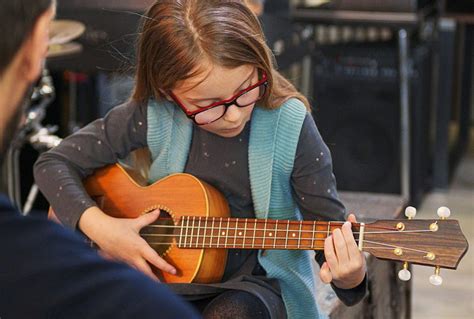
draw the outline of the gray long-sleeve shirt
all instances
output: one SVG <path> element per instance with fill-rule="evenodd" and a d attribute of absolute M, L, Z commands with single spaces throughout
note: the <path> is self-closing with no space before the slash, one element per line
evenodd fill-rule
<path fill-rule="evenodd" d="M 61 222 L 68 227 L 75 228 L 82 214 L 86 209 L 95 205 L 82 186 L 82 179 L 89 175 L 96 169 L 124 158 L 133 150 L 147 146 L 147 105 L 130 102 L 114 108 L 102 119 L 98 119 L 66 139 L 56 148 L 42 155 L 35 165 L 35 178 L 39 187 L 54 209 Z M 247 124 L 242 133 L 233 138 L 223 138 L 194 126 L 191 147 L 185 171 L 214 186 L 223 193 L 228 201 L 232 217 L 254 218 L 252 197 L 251 199 L 248 165 L 248 145 L 251 125 Z M 345 210 L 337 195 L 335 178 L 332 172 L 332 164 L 330 152 L 321 137 L 309 112 L 304 121 L 298 144 L 291 181 L 295 200 L 306 220 L 344 220 Z M 255 252 L 251 250 L 237 250 L 230 250 L 223 280 L 230 278 Z M 349 299 L 360 299 L 365 293 L 365 283 L 363 288 Z"/>

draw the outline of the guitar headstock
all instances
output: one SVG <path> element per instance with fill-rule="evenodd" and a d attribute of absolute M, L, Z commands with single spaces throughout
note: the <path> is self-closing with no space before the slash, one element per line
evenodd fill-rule
<path fill-rule="evenodd" d="M 363 244 L 363 250 L 368 252 L 378 258 L 404 262 L 404 269 L 400 271 L 399 276 L 401 280 L 409 280 L 411 276 L 407 268 L 409 263 L 435 267 L 435 275 L 430 277 L 430 281 L 434 284 L 441 284 L 442 280 L 439 274 L 440 268 L 456 269 L 460 261 L 467 251 L 468 247 L 468 243 L 460 228 L 458 221 L 454 220 L 448 220 L 450 213 L 448 208 L 442 207 L 438 210 L 438 214 L 441 218 L 437 220 L 413 220 L 417 210 L 412 207 L 408 207 L 404 214 L 410 219 L 404 220 L 381 220 L 365 225 Z"/>

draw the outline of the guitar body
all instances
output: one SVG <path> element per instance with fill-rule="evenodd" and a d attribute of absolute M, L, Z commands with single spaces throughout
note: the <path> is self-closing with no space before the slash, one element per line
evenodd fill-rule
<path fill-rule="evenodd" d="M 98 207 L 108 215 L 119 218 L 135 218 L 157 209 L 162 210 L 157 222 L 170 217 L 174 224 L 178 224 L 180 216 L 223 217 L 229 217 L 229 209 L 225 198 L 213 187 L 188 174 L 175 174 L 160 180 L 149 186 L 141 186 L 131 178 L 124 168 L 118 165 L 112 165 L 99 170 L 92 176 L 85 180 L 84 185 L 88 193 L 97 203 Z M 225 268 L 227 256 L 227 249 L 188 249 L 178 248 L 174 239 L 172 245 L 149 244 L 169 263 L 176 267 L 179 272 L 176 276 L 157 270 L 156 274 L 164 283 L 199 283 L 218 282 L 222 277 Z M 50 218 L 55 219 L 54 212 L 50 211 Z M 174 233 L 172 227 L 168 234 Z"/>

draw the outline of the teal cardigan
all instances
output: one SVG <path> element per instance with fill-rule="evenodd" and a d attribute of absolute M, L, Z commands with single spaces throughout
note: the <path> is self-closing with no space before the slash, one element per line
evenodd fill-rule
<path fill-rule="evenodd" d="M 300 133 L 307 110 L 298 99 L 291 99 L 273 111 L 256 106 L 252 114 L 249 145 L 249 171 L 252 196 L 256 218 L 301 220 L 302 216 L 293 198 L 290 180 Z M 150 100 L 148 107 L 148 127 L 147 138 L 152 157 L 152 163 L 150 171 L 150 183 L 173 173 L 180 173 L 184 171 L 192 139 L 192 123 L 181 110 L 166 100 Z M 265 252 L 259 251 L 258 256 L 259 263 L 266 271 L 267 277 L 278 279 L 289 319 L 320 318 L 315 295 L 314 266 L 310 251 L 298 250 L 266 250 Z"/>

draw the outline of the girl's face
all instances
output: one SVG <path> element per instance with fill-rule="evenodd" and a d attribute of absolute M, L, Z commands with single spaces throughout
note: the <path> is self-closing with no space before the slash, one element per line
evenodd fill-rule
<path fill-rule="evenodd" d="M 216 102 L 228 99 L 232 97 L 241 90 L 245 89 L 258 82 L 258 73 L 256 68 L 250 65 L 246 65 L 230 69 L 214 65 L 208 69 L 208 71 L 186 80 L 179 83 L 172 93 L 178 98 L 188 111 L 195 111 Z M 223 137 L 233 137 L 240 134 L 251 117 L 255 103 L 245 107 L 238 107 L 234 105 L 229 106 L 223 117 L 216 121 L 205 125 L 201 125 L 200 128 Z"/>

